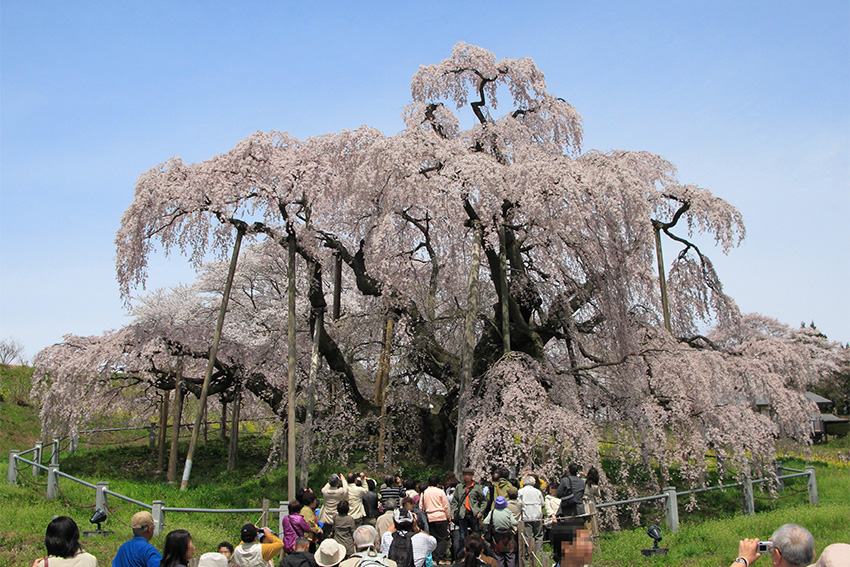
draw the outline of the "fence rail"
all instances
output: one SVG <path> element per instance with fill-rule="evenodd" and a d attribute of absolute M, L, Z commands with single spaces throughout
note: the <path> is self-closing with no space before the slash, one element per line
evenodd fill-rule
<path fill-rule="evenodd" d="M 270 508 L 265 500 L 263 508 L 215 509 L 166 507 L 164 501 L 158 500 L 148 504 L 108 489 L 108 483 L 100 482 L 95 485 L 59 471 L 59 451 L 61 440 L 55 438 L 51 444 L 51 456 L 49 465 L 42 464 L 43 444 L 38 442 L 34 448 L 24 451 L 10 450 L 7 480 L 10 485 L 16 485 L 19 472 L 19 464 L 32 467 L 32 476 L 39 476 L 42 470 L 47 472 L 47 500 L 57 498 L 59 477 L 64 478 L 95 490 L 95 507 L 106 510 L 108 495 L 150 510 L 155 520 L 155 534 L 159 535 L 164 528 L 166 512 L 180 513 L 244 514 L 261 512 L 265 523 L 269 513 L 278 513 L 281 521 L 288 512 L 288 502 L 280 502 L 278 508 Z M 743 513 L 751 515 L 755 513 L 753 485 L 775 480 L 781 490 L 786 479 L 806 477 L 809 504 L 818 505 L 817 479 L 814 467 L 808 466 L 803 470 L 786 468 L 778 460 L 775 465 L 776 476 L 752 480 L 748 476 L 741 482 L 681 491 L 677 491 L 675 487 L 665 487 L 662 494 L 650 495 L 631 499 L 591 504 L 588 512 L 592 525 L 595 525 L 596 510 L 600 509 L 663 499 L 665 503 L 665 516 L 667 531 L 676 532 L 679 526 L 678 497 L 733 488 L 742 488 Z M 23 458 L 30 453 L 35 453 L 34 460 Z M 793 474 L 779 474 L 790 470 Z M 282 530 L 280 522 L 278 528 Z"/>

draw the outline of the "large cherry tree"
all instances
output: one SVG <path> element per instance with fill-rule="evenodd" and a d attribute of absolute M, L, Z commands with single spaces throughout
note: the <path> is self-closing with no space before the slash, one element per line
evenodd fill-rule
<path fill-rule="evenodd" d="M 807 361 L 800 337 L 790 340 L 746 327 L 733 301 L 725 294 L 705 250 L 696 245 L 695 233 L 709 237 L 725 254 L 745 236 L 741 215 L 733 206 L 701 187 L 679 183 L 673 164 L 649 152 L 581 151 L 581 117 L 571 105 L 548 91 L 543 74 L 530 59 L 501 59 L 481 48 L 459 42 L 445 61 L 419 68 L 411 83 L 412 102 L 404 110 L 405 129 L 391 137 L 368 127 L 300 140 L 279 131 L 255 133 L 225 153 L 193 165 L 174 158 L 142 174 L 116 237 L 118 279 L 125 299 L 146 279 L 148 260 L 157 246 L 183 253 L 198 267 L 211 254 L 226 255 L 237 231 L 263 243 L 271 261 L 285 264 L 289 248 L 297 253 L 299 300 L 297 327 L 307 346 L 315 328 L 324 371 L 344 390 L 320 389 L 319 396 L 344 395 L 345 408 L 366 420 L 386 412 L 398 435 L 427 440 L 418 448 L 425 458 L 450 462 L 458 422 L 469 460 L 477 468 L 509 462 L 554 473 L 570 459 L 599 464 L 601 441 L 613 442 L 622 458 L 646 465 L 661 463 L 662 478 L 675 465 L 697 480 L 708 450 L 742 470 L 772 456 L 773 438 L 781 433 L 804 441 L 809 408 L 801 390 L 819 375 L 818 360 L 828 360 L 834 347 L 824 343 Z M 285 310 L 252 306 L 251 321 L 236 319 L 225 332 L 245 344 L 244 358 L 253 360 L 252 341 L 265 347 L 286 328 Z M 342 318 L 327 317 L 335 264 L 342 265 Z M 262 295 L 279 293 L 284 281 L 267 278 L 253 296 L 234 292 L 236 302 L 267 304 Z M 263 376 L 281 375 L 286 358 L 270 347 Z M 776 409 L 770 416 L 757 412 L 755 397 L 769 392 Z M 661 242 L 674 254 L 671 265 L 659 262 Z M 480 257 L 480 284 L 469 276 Z M 667 290 L 664 302 L 659 287 L 659 263 Z M 470 382 L 461 387 L 466 366 L 471 368 Z M 270 379 L 283 397 L 285 382 Z M 302 378 L 310 364 L 299 362 Z M 721 335 L 706 336 L 713 325 Z"/>

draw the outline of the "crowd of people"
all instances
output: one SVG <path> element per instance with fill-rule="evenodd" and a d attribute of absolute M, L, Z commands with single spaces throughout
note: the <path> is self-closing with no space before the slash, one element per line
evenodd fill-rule
<path fill-rule="evenodd" d="M 598 496 L 598 473 L 593 467 L 584 475 L 576 464 L 570 464 L 562 478 L 548 482 L 529 472 L 514 478 L 506 468 L 497 468 L 490 479 L 475 480 L 473 469 L 465 468 L 459 481 L 452 472 L 420 483 L 388 475 L 381 485 L 364 474 L 332 475 L 321 490 L 322 504 L 310 488 L 298 490 L 281 522 L 280 534 L 245 522 L 240 531 L 240 542 L 235 546 L 225 540 L 197 560 L 198 567 L 273 567 L 281 554 L 280 567 L 430 567 L 453 564 L 459 567 L 516 567 L 518 543 L 522 537 L 526 563 L 540 555 L 544 539 L 551 541 L 554 561 L 558 567 L 576 567 L 591 564 L 593 548 L 585 507 Z M 132 538 L 121 545 L 112 561 L 112 567 L 189 567 L 196 551 L 190 532 L 180 529 L 167 533 L 161 553 L 150 541 L 154 534 L 154 519 L 148 511 L 137 512 L 131 519 Z M 733 567 L 750 567 L 761 555 L 770 554 L 774 567 L 801 567 L 814 560 L 814 541 L 811 533 L 799 526 L 788 524 L 779 528 L 767 543 L 754 539 L 742 539 Z M 36 559 L 31 567 L 97 567 L 97 558 L 81 550 L 77 525 L 70 517 L 60 516 L 49 523 L 45 537 L 46 557 Z M 825 549 L 816 567 L 850 567 L 850 544 L 836 544 Z"/>

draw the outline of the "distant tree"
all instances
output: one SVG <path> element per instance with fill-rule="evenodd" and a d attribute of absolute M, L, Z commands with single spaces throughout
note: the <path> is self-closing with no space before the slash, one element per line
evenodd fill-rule
<path fill-rule="evenodd" d="M 25 352 L 25 347 L 15 339 L 11 337 L 0 340 L 0 363 L 5 364 L 11 364 L 16 360 L 25 365 L 26 361 L 24 358 Z"/>

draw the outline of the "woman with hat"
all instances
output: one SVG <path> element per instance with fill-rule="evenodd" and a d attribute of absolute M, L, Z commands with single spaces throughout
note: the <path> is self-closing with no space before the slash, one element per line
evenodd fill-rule
<path fill-rule="evenodd" d="M 503 496 L 496 496 L 494 503 L 494 509 L 484 518 L 484 533 L 489 535 L 489 538 L 493 545 L 494 554 L 500 567 L 516 567 L 516 546 L 515 535 L 517 520 L 509 509 L 507 499 Z"/>
<path fill-rule="evenodd" d="M 336 567 L 345 557 L 346 553 L 345 548 L 334 539 L 329 538 L 322 541 L 314 555 L 316 562 L 319 567 Z"/>

